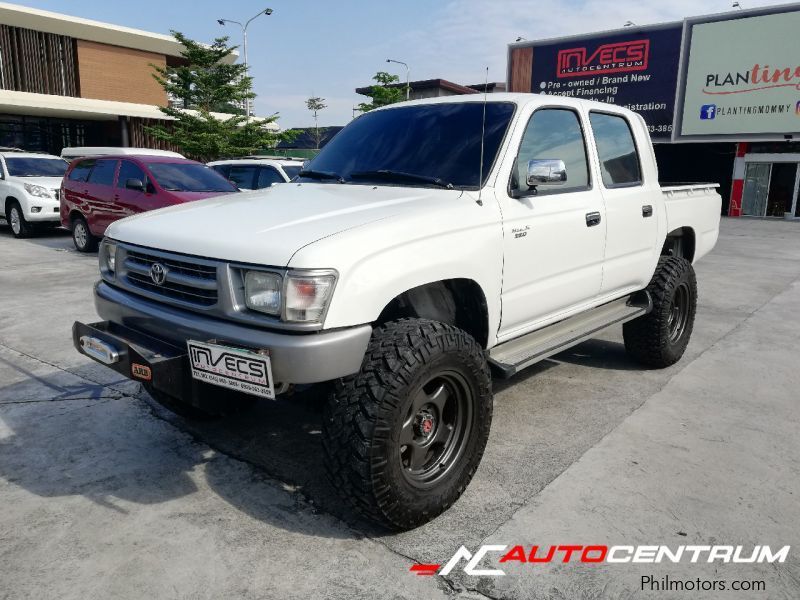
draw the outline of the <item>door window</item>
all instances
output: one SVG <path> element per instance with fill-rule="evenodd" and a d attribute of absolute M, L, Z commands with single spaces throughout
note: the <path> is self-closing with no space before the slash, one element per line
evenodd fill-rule
<path fill-rule="evenodd" d="M 565 109 L 540 109 L 533 114 L 527 125 L 520 147 L 515 168 L 512 174 L 511 189 L 523 192 L 532 191 L 527 184 L 527 170 L 529 161 L 535 159 L 559 159 L 565 162 L 567 180 L 563 185 L 538 191 L 538 195 L 553 191 L 559 192 L 584 190 L 589 188 L 590 181 L 584 136 L 578 116 L 575 112 Z"/>
<path fill-rule="evenodd" d="M 260 189 L 268 187 L 275 183 L 284 183 L 285 180 L 277 170 L 271 167 L 262 167 L 259 172 L 257 188 Z"/>
<path fill-rule="evenodd" d="M 114 177 L 118 160 L 114 160 L 102 159 L 97 161 L 89 176 L 88 181 L 90 183 L 101 185 L 112 186 L 114 181 Z"/>
<path fill-rule="evenodd" d="M 256 188 L 255 181 L 257 169 L 256 165 L 231 165 L 227 174 L 227 178 L 235 184 L 238 188 L 251 190 Z"/>
<path fill-rule="evenodd" d="M 124 160 L 121 163 L 118 177 L 117 186 L 119 188 L 125 188 L 128 180 L 131 179 L 138 179 L 144 184 L 146 180 L 146 177 L 143 170 L 136 164 L 130 161 Z"/>
<path fill-rule="evenodd" d="M 640 162 L 633 135 L 627 120 L 623 117 L 606 113 L 590 112 L 590 121 L 596 143 L 601 169 L 602 179 L 606 188 L 635 185 L 641 184 Z"/>

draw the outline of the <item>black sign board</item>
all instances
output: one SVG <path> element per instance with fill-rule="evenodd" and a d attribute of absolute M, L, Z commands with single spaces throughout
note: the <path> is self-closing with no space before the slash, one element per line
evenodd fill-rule
<path fill-rule="evenodd" d="M 648 125 L 652 138 L 667 140 L 671 137 L 682 35 L 681 23 L 655 28 L 639 28 L 594 36 L 584 36 L 532 44 L 533 50 L 531 92 L 607 102 L 628 108 L 641 114 Z"/>

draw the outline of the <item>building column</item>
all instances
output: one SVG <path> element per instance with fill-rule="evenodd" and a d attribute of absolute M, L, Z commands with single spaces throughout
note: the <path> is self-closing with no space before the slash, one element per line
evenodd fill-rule
<path fill-rule="evenodd" d="M 744 186 L 745 170 L 745 161 L 744 157 L 749 149 L 749 142 L 739 142 L 737 145 L 736 156 L 734 161 L 733 176 L 728 214 L 728 216 L 734 217 L 738 217 L 742 215 L 742 202 Z"/>
<path fill-rule="evenodd" d="M 130 139 L 128 125 L 128 118 L 124 116 L 119 116 L 120 131 L 121 137 L 121 147 L 130 147 Z"/>

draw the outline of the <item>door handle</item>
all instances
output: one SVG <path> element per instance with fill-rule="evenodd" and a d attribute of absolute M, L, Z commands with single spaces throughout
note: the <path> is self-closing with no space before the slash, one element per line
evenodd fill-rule
<path fill-rule="evenodd" d="M 651 217 L 653 214 L 653 209 L 652 205 L 643 205 L 642 208 L 642 216 L 645 218 Z"/>
<path fill-rule="evenodd" d="M 601 221 L 601 214 L 598 212 L 590 212 L 585 215 L 586 223 L 587 227 L 597 226 Z"/>

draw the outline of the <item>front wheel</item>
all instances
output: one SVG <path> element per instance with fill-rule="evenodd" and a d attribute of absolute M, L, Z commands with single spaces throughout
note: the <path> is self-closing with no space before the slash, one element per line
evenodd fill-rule
<path fill-rule="evenodd" d="M 356 510 L 373 521 L 393 529 L 409 529 L 426 523 L 450 507 L 466 489 L 479 464 L 488 439 L 492 414 L 491 378 L 483 350 L 469 334 L 449 325 L 422 319 L 403 319 L 375 329 L 360 372 L 338 383 L 326 408 L 323 424 L 323 439 L 327 469 L 335 487 Z"/>
<path fill-rule="evenodd" d="M 677 362 L 683 355 L 690 339 L 696 312 L 697 296 L 697 287 L 695 274 L 691 263 L 682 257 L 660 257 L 657 268 L 647 289 L 653 301 L 653 309 L 649 314 L 623 324 L 623 335 L 626 350 L 631 357 L 645 365 L 658 368 L 667 367 Z"/>
<path fill-rule="evenodd" d="M 11 201 L 8 212 L 8 223 L 15 238 L 24 238 L 29 237 L 32 233 L 33 229 L 26 219 L 20 206 L 16 201 Z"/>

